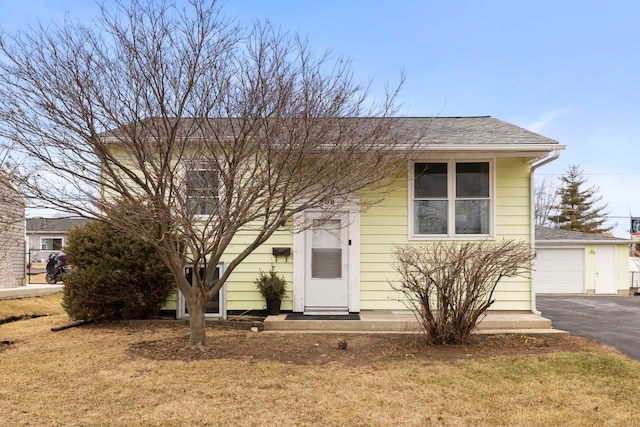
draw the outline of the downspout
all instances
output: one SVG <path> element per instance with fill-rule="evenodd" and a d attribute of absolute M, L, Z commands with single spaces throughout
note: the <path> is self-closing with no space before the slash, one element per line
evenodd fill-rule
<path fill-rule="evenodd" d="M 531 164 L 530 175 L 530 200 L 531 238 L 531 250 L 535 253 L 535 207 L 534 203 L 535 197 L 535 193 L 534 172 L 539 168 L 559 158 L 561 148 L 555 150 L 554 154 L 551 156 L 543 159 L 537 163 Z M 536 297 L 532 276 L 531 279 L 531 308 L 533 313 L 537 315 L 543 314 L 536 308 Z"/>

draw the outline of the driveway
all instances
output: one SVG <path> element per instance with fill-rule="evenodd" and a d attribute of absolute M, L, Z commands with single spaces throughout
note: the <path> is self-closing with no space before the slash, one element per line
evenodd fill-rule
<path fill-rule="evenodd" d="M 633 358 L 640 361 L 640 296 L 536 296 L 537 306 L 543 317 L 551 319 L 553 328 L 567 331 L 574 335 L 591 338 L 612 347 Z"/>

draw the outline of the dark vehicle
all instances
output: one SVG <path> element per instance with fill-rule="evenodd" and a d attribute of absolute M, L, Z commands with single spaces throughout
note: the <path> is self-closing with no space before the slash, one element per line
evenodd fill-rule
<path fill-rule="evenodd" d="M 59 281 L 63 281 L 64 275 L 67 275 L 68 270 L 67 256 L 63 252 L 56 254 L 50 254 L 46 267 L 46 280 L 48 284 L 54 284 Z"/>

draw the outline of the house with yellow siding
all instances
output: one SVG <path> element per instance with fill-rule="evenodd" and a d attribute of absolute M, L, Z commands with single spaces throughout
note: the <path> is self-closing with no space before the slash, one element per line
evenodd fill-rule
<path fill-rule="evenodd" d="M 424 130 L 418 155 L 406 165 L 403 175 L 378 197 L 382 200 L 364 211 L 359 208 L 377 196 L 353 194 L 349 203 L 329 220 L 318 221 L 318 225 L 297 233 L 291 232 L 298 220 L 306 223 L 322 216 L 322 211 L 304 211 L 294 218 L 293 227 L 285 227 L 242 262 L 233 272 L 219 293 L 219 298 L 211 304 L 210 316 L 224 318 L 228 314 L 264 309 L 265 303 L 253 282 L 259 272 L 274 268 L 288 280 L 289 288 L 281 309 L 298 313 L 356 313 L 372 310 L 406 310 L 401 294 L 390 285 L 398 279 L 394 270 L 392 253 L 395 245 L 416 244 L 438 240 L 471 241 L 517 239 L 534 245 L 533 202 L 534 175 L 537 169 L 556 158 L 564 147 L 556 141 L 489 116 L 475 117 L 394 118 L 396 126 Z M 506 279 L 499 283 L 491 309 L 536 313 L 531 276 Z M 248 232 L 236 236 L 218 266 L 220 270 L 241 251 Z M 176 307 L 178 318 L 186 315 L 184 300 L 178 295 Z"/>

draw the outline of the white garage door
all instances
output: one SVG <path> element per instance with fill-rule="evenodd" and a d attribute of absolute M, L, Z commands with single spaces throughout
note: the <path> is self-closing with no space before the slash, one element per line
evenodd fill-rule
<path fill-rule="evenodd" d="M 534 262 L 533 280 L 534 288 L 536 293 L 585 293 L 584 274 L 584 249 L 580 248 L 556 249 L 538 248 L 536 252 L 536 258 Z"/>

